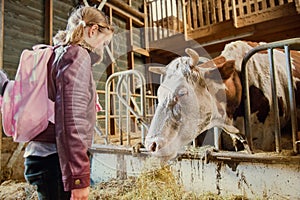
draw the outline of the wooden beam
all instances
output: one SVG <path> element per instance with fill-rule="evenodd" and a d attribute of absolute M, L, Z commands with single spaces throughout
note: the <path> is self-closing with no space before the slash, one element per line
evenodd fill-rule
<path fill-rule="evenodd" d="M 139 19 L 136 17 L 114 5 L 108 2 L 105 5 L 111 9 L 115 11 L 115 14 L 119 14 L 120 17 L 127 18 L 132 18 L 132 19 L 134 23 L 135 24 L 142 27 L 143 25 L 144 27 L 144 22 Z"/>
<path fill-rule="evenodd" d="M 297 12 L 295 8 L 295 4 L 293 3 L 290 3 L 275 7 L 267 9 L 266 9 L 262 11 L 256 12 L 249 15 L 238 16 L 235 20 L 235 22 L 234 24 L 236 28 L 238 28 L 263 22 L 286 16 L 290 16 L 296 14 L 297 14 Z"/>
<path fill-rule="evenodd" d="M 134 45 L 132 45 L 131 48 L 132 51 L 139 54 L 149 57 L 149 52 L 147 50 L 140 47 L 138 47 Z"/>
<path fill-rule="evenodd" d="M 132 15 L 137 18 L 141 19 L 142 21 L 145 17 L 145 14 L 140 12 L 139 12 L 120 0 L 109 0 L 109 3 L 119 8 L 119 9 L 124 11 Z"/>
<path fill-rule="evenodd" d="M 255 31 L 255 30 L 253 26 L 249 26 L 241 28 L 238 29 L 234 27 L 233 22 L 231 19 L 230 21 L 226 21 L 216 24 L 215 24 L 191 31 L 188 34 L 188 38 L 191 39 L 195 40 L 201 38 L 202 42 L 208 42 L 214 40 L 216 40 L 235 35 L 249 33 L 249 34 Z"/>
<path fill-rule="evenodd" d="M 45 44 L 53 45 L 52 44 L 53 26 L 53 0 L 45 0 L 45 25 L 44 32 Z"/>

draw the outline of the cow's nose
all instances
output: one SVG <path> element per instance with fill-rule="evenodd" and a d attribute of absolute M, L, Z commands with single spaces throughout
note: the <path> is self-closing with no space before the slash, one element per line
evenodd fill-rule
<path fill-rule="evenodd" d="M 156 142 L 153 142 L 150 146 L 150 148 L 149 148 L 151 152 L 155 152 L 157 148 L 157 146 Z"/>

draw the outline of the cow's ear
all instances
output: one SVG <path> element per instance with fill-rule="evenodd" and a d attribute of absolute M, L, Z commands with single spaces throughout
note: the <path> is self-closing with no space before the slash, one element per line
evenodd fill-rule
<path fill-rule="evenodd" d="M 234 73 L 235 69 L 235 61 L 233 60 L 228 60 L 223 63 L 219 65 L 217 65 L 217 67 L 223 80 L 226 80 L 227 79 Z"/>
<path fill-rule="evenodd" d="M 191 67 L 194 67 L 198 64 L 199 60 L 199 56 L 198 54 L 195 50 L 188 48 L 185 49 L 186 54 L 187 54 L 191 57 L 191 61 L 190 63 Z"/>
<path fill-rule="evenodd" d="M 152 72 L 158 74 L 164 74 L 162 75 L 166 74 L 166 67 L 159 67 L 155 66 L 157 67 L 150 67 L 148 68 L 150 72 Z"/>

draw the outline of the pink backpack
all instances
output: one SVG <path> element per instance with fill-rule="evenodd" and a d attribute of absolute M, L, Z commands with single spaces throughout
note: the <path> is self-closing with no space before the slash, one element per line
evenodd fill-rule
<path fill-rule="evenodd" d="M 45 45 L 35 45 L 32 50 L 24 50 L 21 55 L 17 72 L 14 80 L 9 81 L 4 91 L 1 108 L 2 116 L 2 121 L 4 132 L 7 136 L 12 136 L 15 142 L 28 142 L 48 127 L 48 121 L 54 122 L 54 102 L 48 99 L 47 74 L 47 64 L 53 52 L 54 47 Z"/>

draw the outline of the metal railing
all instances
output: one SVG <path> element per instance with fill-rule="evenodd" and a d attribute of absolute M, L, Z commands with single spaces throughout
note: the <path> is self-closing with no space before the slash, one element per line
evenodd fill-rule
<path fill-rule="evenodd" d="M 250 104 L 249 87 L 248 78 L 248 71 L 246 65 L 250 58 L 256 53 L 264 50 L 268 51 L 270 67 L 271 82 L 272 94 L 272 99 L 275 121 L 275 138 L 276 152 L 280 153 L 281 149 L 281 133 L 279 119 L 278 103 L 277 94 L 277 88 L 275 83 L 276 77 L 275 69 L 274 64 L 273 51 L 275 48 L 279 48 L 283 49 L 286 56 L 286 65 L 287 77 L 289 100 L 289 104 L 291 115 L 291 125 L 293 148 L 294 153 L 298 153 L 297 145 L 300 141 L 297 141 L 297 114 L 296 109 L 295 94 L 293 85 L 293 81 L 292 68 L 291 63 L 290 50 L 300 50 L 300 38 L 295 38 L 293 39 L 289 39 L 276 42 L 267 43 L 256 47 L 249 51 L 245 56 L 242 62 L 242 66 L 241 70 L 244 90 L 243 95 L 245 111 L 245 116 L 244 120 L 245 128 L 245 133 L 249 143 L 251 149 L 253 149 L 252 138 L 251 124 L 251 120 L 250 115 L 251 115 Z"/>
<path fill-rule="evenodd" d="M 116 88 L 116 92 L 117 98 L 119 102 L 119 111 L 118 115 L 120 144 L 122 146 L 123 142 L 122 119 L 124 115 L 121 111 L 123 106 L 127 109 L 125 114 L 126 118 L 126 130 L 127 136 L 126 140 L 128 145 L 131 145 L 131 139 L 130 120 L 132 114 L 136 118 L 137 123 L 141 125 L 141 141 L 144 145 L 145 137 L 146 133 L 145 132 L 148 127 L 147 123 L 145 122 L 146 112 L 146 98 L 145 79 L 142 73 L 136 70 L 128 70 L 126 71 L 116 72 L 110 76 L 106 82 L 105 89 L 105 132 L 106 130 L 105 137 L 106 143 L 109 143 L 108 140 L 110 134 L 109 132 L 111 124 L 110 123 L 111 115 L 110 117 L 111 107 L 111 96 L 113 92 L 111 90 L 111 85 L 114 80 L 117 79 Z M 133 76 L 137 78 L 140 84 L 140 89 L 139 102 L 136 102 L 131 91 L 131 87 L 130 82 L 131 84 Z"/>

